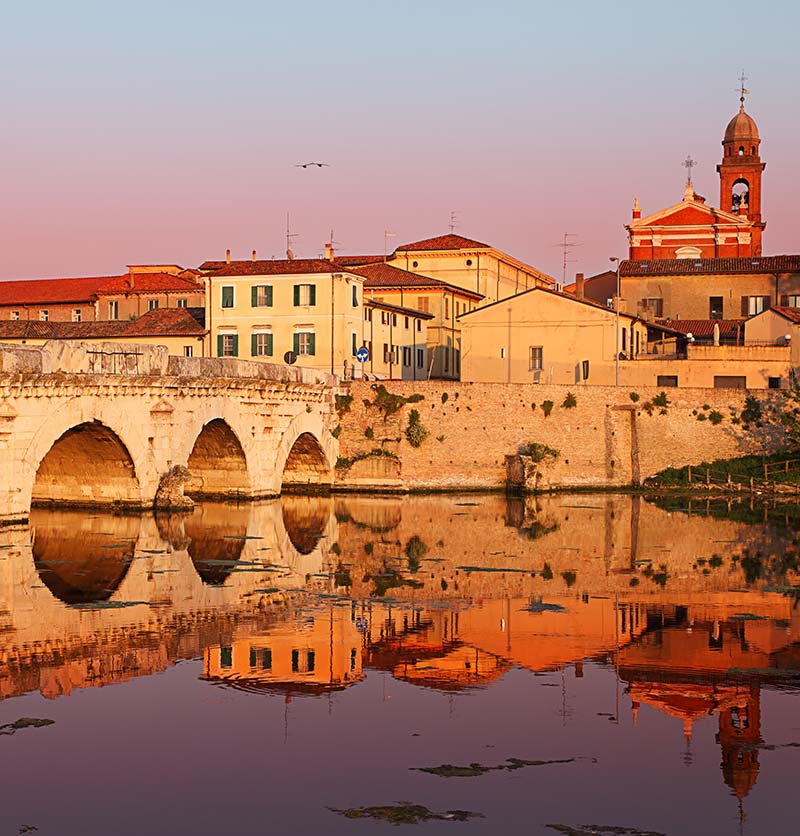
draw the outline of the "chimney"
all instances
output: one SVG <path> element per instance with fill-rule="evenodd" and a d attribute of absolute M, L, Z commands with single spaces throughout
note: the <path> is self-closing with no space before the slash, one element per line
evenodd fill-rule
<path fill-rule="evenodd" d="M 226 249 L 226 263 L 230 265 L 231 259 L 231 251 L 230 249 Z"/>
<path fill-rule="evenodd" d="M 641 214 L 638 197 L 634 197 L 633 213 L 632 214 L 633 219 L 636 220 L 641 218 Z"/>
<path fill-rule="evenodd" d="M 576 273 L 575 280 L 575 294 L 574 294 L 577 299 L 585 299 L 584 286 L 584 273 Z"/>
<path fill-rule="evenodd" d="M 252 250 L 251 259 L 254 263 L 257 259 L 257 252 L 254 248 L 254 250 Z"/>
<path fill-rule="evenodd" d="M 334 257 L 335 257 L 333 245 L 332 243 L 325 243 L 325 259 L 330 261 L 334 261 Z"/>
<path fill-rule="evenodd" d="M 134 289 L 135 285 L 135 280 L 133 271 L 129 271 L 129 285 L 131 289 Z"/>

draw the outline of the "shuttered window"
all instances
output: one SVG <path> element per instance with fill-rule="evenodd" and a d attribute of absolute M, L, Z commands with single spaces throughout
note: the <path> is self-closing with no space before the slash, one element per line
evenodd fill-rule
<path fill-rule="evenodd" d="M 273 334 L 269 333 L 253 333 L 251 336 L 251 356 L 256 357 L 269 356 L 273 356 Z"/>
<path fill-rule="evenodd" d="M 269 307 L 273 306 L 273 289 L 271 285 L 256 285 L 251 288 L 251 307 Z"/>
<path fill-rule="evenodd" d="M 316 306 L 316 286 L 312 284 L 300 284 L 294 286 L 294 306 Z"/>

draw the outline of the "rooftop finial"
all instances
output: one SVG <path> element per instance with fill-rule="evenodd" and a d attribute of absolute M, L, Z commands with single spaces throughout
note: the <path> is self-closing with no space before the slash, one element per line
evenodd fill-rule
<path fill-rule="evenodd" d="M 693 181 L 692 178 L 692 170 L 698 163 L 690 156 L 692 155 L 687 155 L 687 157 L 681 165 L 687 169 L 687 181 L 686 183 L 687 187 L 692 186 Z"/>
<path fill-rule="evenodd" d="M 741 74 L 739 78 L 740 84 L 740 110 L 744 111 L 745 96 L 751 92 L 745 87 L 745 83 L 748 79 L 745 73 L 743 68 Z"/>

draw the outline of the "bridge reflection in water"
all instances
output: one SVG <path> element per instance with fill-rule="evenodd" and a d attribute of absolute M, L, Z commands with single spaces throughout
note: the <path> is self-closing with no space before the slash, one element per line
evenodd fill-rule
<path fill-rule="evenodd" d="M 76 511 L 33 510 L 29 525 L 0 529 L 0 570 L 3 574 L 0 608 L 0 693 L 5 698 L 37 690 L 48 697 L 155 673 L 182 659 L 202 658 L 202 679 L 219 686 L 288 698 L 343 692 L 377 671 L 409 686 L 453 694 L 486 689 L 514 670 L 543 674 L 570 670 L 578 681 L 588 664 L 611 672 L 618 686 L 612 721 L 636 723 L 643 708 L 673 719 L 684 739 L 682 759 L 692 762 L 695 725 L 716 717 L 722 779 L 741 802 L 759 779 L 763 688 L 792 692 L 800 681 L 800 615 L 791 588 L 799 585 L 797 555 L 782 518 L 750 523 L 747 508 L 684 507 L 677 510 L 629 497 L 580 495 L 509 501 L 495 497 L 346 498 L 292 496 L 243 506 L 202 503 L 189 515 L 114 516 Z"/>

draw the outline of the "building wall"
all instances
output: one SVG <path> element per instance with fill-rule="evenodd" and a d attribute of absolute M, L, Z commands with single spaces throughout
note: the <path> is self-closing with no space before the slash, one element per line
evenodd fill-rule
<path fill-rule="evenodd" d="M 149 311 L 151 302 L 157 303 L 157 308 L 177 308 L 179 300 L 186 300 L 185 307 L 203 307 L 205 303 L 205 292 L 203 286 L 199 285 L 196 292 L 178 291 L 172 292 L 102 294 L 97 301 L 97 320 L 106 321 L 112 319 L 110 312 L 110 303 L 116 301 L 118 309 L 118 314 L 115 318 L 119 320 L 135 319 Z"/>
<path fill-rule="evenodd" d="M 783 317 L 772 311 L 767 311 L 747 321 L 745 328 L 745 335 L 747 340 L 762 343 L 781 344 L 785 343 L 785 336 L 790 334 L 790 360 L 792 368 L 797 369 L 800 365 L 800 331 L 797 324 L 790 322 Z"/>
<path fill-rule="evenodd" d="M 349 411 L 341 416 L 340 457 L 348 459 L 373 453 L 373 457 L 337 470 L 337 486 L 363 488 L 381 487 L 382 481 L 377 470 L 362 478 L 361 465 L 368 461 L 386 464 L 385 484 L 396 489 L 503 489 L 506 485 L 505 458 L 531 442 L 545 443 L 559 451 L 558 459 L 541 465 L 542 487 L 613 487 L 640 481 L 666 468 L 770 450 L 784 442 L 783 432 L 768 425 L 747 430 L 731 420 L 742 408 L 747 391 L 724 389 L 668 389 L 666 415 L 658 407 L 649 412 L 643 406 L 663 390 L 653 387 L 566 386 L 527 384 L 494 384 L 433 382 L 395 382 L 386 389 L 401 396 L 422 395 L 424 399 L 386 419 L 374 405 L 375 393 L 367 383 L 354 382 L 347 389 L 354 396 Z M 410 445 L 405 436 L 410 408 L 416 409 L 428 436 L 418 448 Z M 722 414 L 721 424 L 696 418 L 705 406 Z M 761 402 L 782 405 L 782 395 L 759 393 Z M 569 391 L 576 397 L 573 409 L 563 406 Z M 630 399 L 631 390 L 640 397 L 636 404 Z M 372 439 L 365 437 L 366 428 L 372 428 Z"/>
<path fill-rule="evenodd" d="M 468 252 L 436 253 L 421 251 L 419 252 L 399 252 L 394 260 L 398 267 L 412 272 L 431 277 L 485 296 L 487 303 L 502 299 L 538 285 L 551 286 L 545 280 L 519 262 L 502 258 L 499 254 L 488 252 Z"/>
<path fill-rule="evenodd" d="M 59 342 L 63 342 L 81 345 L 90 345 L 98 342 L 122 345 L 129 349 L 136 345 L 159 346 L 166 347 L 168 354 L 175 356 L 184 356 L 203 357 L 208 356 L 207 343 L 207 338 L 202 336 L 182 335 L 139 336 L 124 335 L 120 336 L 86 337 L 73 339 L 60 337 Z M 3 344 L 35 346 L 41 346 L 52 340 L 40 339 L 5 337 L 2 340 Z M 191 353 L 187 354 L 187 349 L 191 349 Z"/>
<path fill-rule="evenodd" d="M 39 305 L 6 305 L 0 306 L 0 319 L 4 320 L 37 321 L 41 320 L 41 311 L 47 311 L 47 321 L 64 322 L 80 321 L 85 322 L 96 321 L 95 303 L 85 302 L 61 303 L 50 303 Z M 80 311 L 80 319 L 76 319 L 74 315 L 76 311 Z"/>
<path fill-rule="evenodd" d="M 647 326 L 640 322 L 635 323 L 627 317 L 619 317 L 620 337 L 617 344 L 614 312 L 547 293 L 535 292 L 518 297 L 510 304 L 501 303 L 476 311 L 461 319 L 463 355 L 462 380 L 471 382 L 518 383 L 534 382 L 536 370 L 532 368 L 531 347 L 542 347 L 542 367 L 539 373 L 539 381 L 563 384 L 613 384 L 615 380 L 615 352 L 618 344 L 620 351 L 630 352 L 632 334 L 635 353 L 637 334 L 640 352 L 644 352 L 647 340 Z M 583 366 L 588 361 L 588 378 Z"/>
<path fill-rule="evenodd" d="M 356 363 L 356 378 L 362 373 L 373 374 L 388 379 L 417 380 L 428 379 L 428 320 L 400 313 L 365 305 L 363 309 L 362 330 L 359 345 L 367 347 L 370 355 L 368 361 L 363 364 Z"/>
<path fill-rule="evenodd" d="M 770 389 L 770 379 L 780 379 L 782 389 L 789 385 L 790 359 L 790 348 L 786 346 L 722 346 L 688 345 L 686 359 L 660 358 L 656 355 L 641 355 L 635 362 L 621 361 L 620 366 L 620 386 L 651 386 L 666 385 L 663 381 L 659 384 L 658 376 L 676 376 L 678 387 L 715 388 L 715 378 L 726 377 L 745 378 L 747 389 Z"/>
<path fill-rule="evenodd" d="M 332 305 L 332 274 L 323 273 L 262 276 L 220 277 L 207 277 L 206 310 L 206 327 L 210 330 L 211 356 L 219 356 L 219 338 L 223 335 L 235 335 L 237 339 L 237 357 L 280 364 L 286 352 L 295 349 L 295 333 L 314 333 L 313 354 L 299 354 L 296 366 L 321 370 L 343 375 L 346 362 L 348 377 L 354 361 L 353 338 L 355 333 L 357 348 L 362 331 L 363 309 L 363 279 L 338 271 L 334 280 Z M 316 288 L 314 305 L 294 305 L 294 289 L 296 285 L 310 285 Z M 253 353 L 252 336 L 259 333 L 272 335 L 272 355 L 258 355 Z M 253 307 L 252 293 L 255 286 L 272 286 L 272 305 Z M 234 287 L 233 308 L 222 307 L 222 287 Z M 357 305 L 353 305 L 353 286 L 356 290 Z"/>
<path fill-rule="evenodd" d="M 745 275 L 691 275 L 671 276 L 657 275 L 645 277 L 621 275 L 621 295 L 627 312 L 634 314 L 642 313 L 642 299 L 659 298 L 663 300 L 662 317 L 673 319 L 710 319 L 710 296 L 721 296 L 723 300 L 723 319 L 734 319 L 742 317 L 742 296 L 768 296 L 772 304 L 780 304 L 782 296 L 789 294 L 800 294 L 800 274 L 788 274 L 778 277 L 768 274 Z"/>

